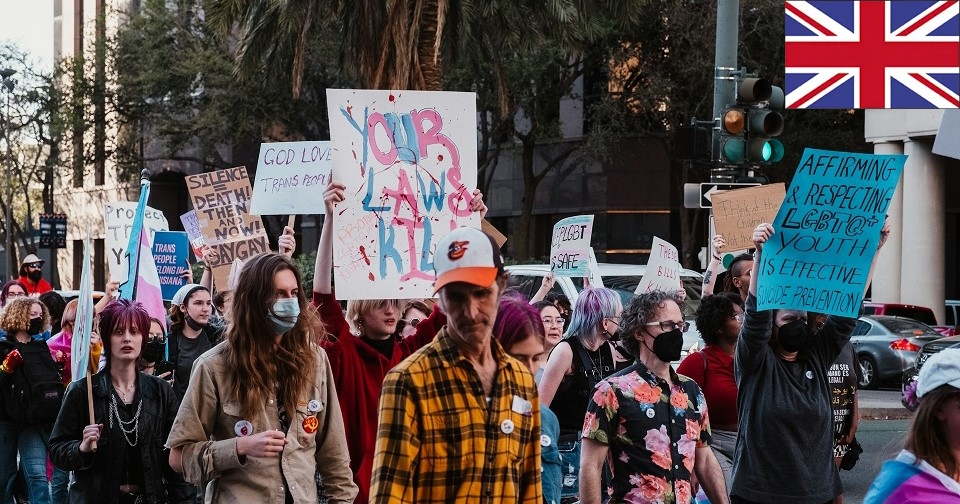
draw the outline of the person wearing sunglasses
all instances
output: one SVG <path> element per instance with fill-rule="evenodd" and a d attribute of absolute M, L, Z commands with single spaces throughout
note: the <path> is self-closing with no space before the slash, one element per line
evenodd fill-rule
<path fill-rule="evenodd" d="M 416 334 L 416 329 L 419 323 L 427 318 L 432 310 L 421 300 L 415 299 L 407 301 L 403 308 L 401 318 L 397 323 L 397 331 L 403 338 L 407 338 Z"/>
<path fill-rule="evenodd" d="M 42 278 L 42 268 L 45 262 L 34 254 L 29 254 L 22 260 L 19 272 L 20 274 L 19 280 L 26 288 L 27 295 L 38 295 L 52 290 L 51 284 Z"/>
<path fill-rule="evenodd" d="M 808 312 L 794 309 L 757 310 L 758 277 L 764 245 L 776 232 L 770 223 L 762 223 L 754 230 L 753 239 L 756 250 L 745 307 L 745 317 L 735 353 L 735 370 L 740 398 L 739 405 L 740 435 L 737 441 L 731 490 L 731 503 L 787 502 L 824 503 L 834 501 L 842 492 L 842 485 L 834 460 L 834 421 L 828 370 L 850 338 L 857 322 L 856 318 L 828 316 L 820 330 L 808 323 Z M 889 235 L 889 224 L 884 224 L 873 259 L 876 266 L 876 253 Z M 874 267 L 870 267 L 865 288 L 869 287 Z"/>

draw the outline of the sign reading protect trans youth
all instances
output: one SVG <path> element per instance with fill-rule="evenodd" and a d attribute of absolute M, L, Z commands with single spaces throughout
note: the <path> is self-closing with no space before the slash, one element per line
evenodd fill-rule
<path fill-rule="evenodd" d="M 817 150 L 807 148 L 773 224 L 775 232 L 763 247 L 758 280 L 758 310 L 783 308 L 804 310 L 855 318 L 859 311 L 871 264 L 877 249 L 886 213 L 906 160 L 906 155 L 874 155 Z"/>

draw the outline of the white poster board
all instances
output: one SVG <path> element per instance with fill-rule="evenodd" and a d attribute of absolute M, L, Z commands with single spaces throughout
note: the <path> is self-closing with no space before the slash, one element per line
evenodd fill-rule
<path fill-rule="evenodd" d="M 480 227 L 480 216 L 469 207 L 477 181 L 476 97 L 474 93 L 411 91 L 347 90 L 327 89 L 330 129 L 333 146 L 333 179 L 346 186 L 346 200 L 337 205 L 334 220 L 334 277 L 339 299 L 412 298 L 432 297 L 434 280 L 433 257 L 437 241 L 451 230 L 461 226 Z"/>
<path fill-rule="evenodd" d="M 644 274 L 635 292 L 637 294 L 657 290 L 668 292 L 677 292 L 681 287 L 679 256 L 677 248 L 659 237 L 654 237 L 651 249 L 650 257 L 647 263 Z"/>
<path fill-rule="evenodd" d="M 113 202 L 105 203 L 104 210 L 105 246 L 107 250 L 107 256 L 109 271 L 111 279 L 122 283 L 126 282 L 129 268 L 129 263 L 126 251 L 130 237 L 132 225 L 138 202 Z M 168 221 L 160 211 L 148 206 L 147 205 L 144 216 L 144 225 L 148 229 L 151 242 L 156 231 L 169 231 Z"/>
<path fill-rule="evenodd" d="M 550 259 L 551 268 L 555 276 L 580 277 L 587 276 L 590 257 L 591 240 L 594 221 L 594 215 L 579 215 L 566 218 L 559 221 L 554 225 L 551 244 Z"/>
<path fill-rule="evenodd" d="M 254 182 L 250 213 L 254 215 L 278 215 L 325 214 L 325 205 L 322 194 L 329 181 L 332 162 L 331 141 L 303 141 L 296 142 L 262 143 Z"/>

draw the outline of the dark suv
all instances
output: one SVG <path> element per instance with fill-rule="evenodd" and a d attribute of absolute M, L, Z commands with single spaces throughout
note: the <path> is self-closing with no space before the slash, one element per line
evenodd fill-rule
<path fill-rule="evenodd" d="M 886 315 L 913 319 L 932 327 L 938 332 L 946 336 L 950 336 L 954 334 L 954 327 L 942 326 L 937 325 L 936 317 L 931 309 L 926 307 L 915 305 L 891 303 L 885 303 L 866 301 L 863 304 L 863 315 Z"/>

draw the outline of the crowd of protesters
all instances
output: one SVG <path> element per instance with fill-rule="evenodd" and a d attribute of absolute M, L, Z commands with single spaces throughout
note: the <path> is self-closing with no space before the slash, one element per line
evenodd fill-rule
<path fill-rule="evenodd" d="M 43 261 L 29 254 L 17 278 L 0 290 L 0 490 L 5 504 L 21 493 L 30 503 L 359 502 L 501 502 L 814 503 L 843 502 L 838 468 L 857 445 L 856 365 L 848 342 L 856 320 L 792 310 L 758 311 L 756 293 L 762 247 L 776 231 L 767 223 L 754 230 L 755 253 L 736 256 L 719 282 L 719 255 L 710 260 L 695 321 L 705 346 L 682 359 L 685 292 L 657 290 L 624 298 L 615 290 L 587 285 L 572 303 L 557 295 L 552 272 L 530 300 L 510 290 L 499 248 L 490 236 L 474 228 L 456 228 L 436 244 L 434 299 L 378 299 L 338 301 L 332 283 L 334 206 L 345 199 L 344 186 L 332 182 L 324 193 L 327 209 L 310 287 L 291 258 L 295 245 L 290 227 L 278 239 L 280 252 L 259 254 L 233 266 L 226 288 L 215 292 L 208 272 L 173 295 L 166 320 L 153 319 L 136 300 L 118 299 L 114 283 L 96 306 L 86 368 L 74 370 L 79 300 L 62 303 L 41 276 Z M 960 351 L 944 351 L 928 360 L 918 379 L 919 408 L 902 453 L 886 464 L 869 492 L 867 502 L 960 502 Z M 469 207 L 482 216 L 487 208 L 476 191 Z"/>

